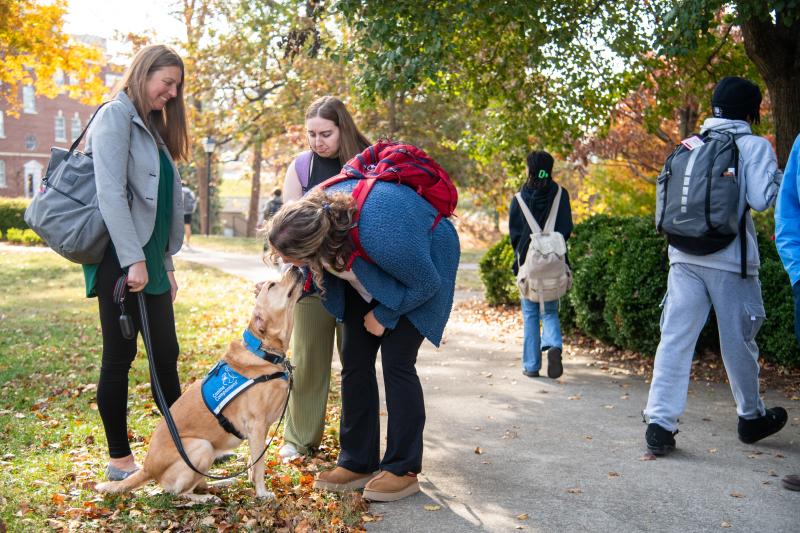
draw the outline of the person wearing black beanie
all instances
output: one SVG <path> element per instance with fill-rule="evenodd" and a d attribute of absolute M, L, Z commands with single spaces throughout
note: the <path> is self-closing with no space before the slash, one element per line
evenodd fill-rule
<path fill-rule="evenodd" d="M 547 374 L 551 378 L 559 378 L 563 371 L 562 360 L 562 339 L 558 314 L 558 300 L 544 302 L 544 313 L 540 312 L 540 303 L 522 297 L 521 302 L 524 324 L 523 365 L 523 374 L 532 378 L 538 377 L 542 362 L 541 353 L 546 350 L 548 358 Z M 551 209 L 557 209 L 554 231 L 562 234 L 565 241 L 570 237 L 573 225 L 569 195 L 562 187 L 559 205 L 554 205 L 560 187 L 553 179 L 552 175 L 554 160 L 550 154 L 544 151 L 532 151 L 527 157 L 527 178 L 519 192 L 525 204 L 540 228 L 544 227 Z M 515 276 L 527 257 L 532 231 L 515 196 L 509 207 L 509 235 L 515 254 L 513 269 Z"/>
<path fill-rule="evenodd" d="M 667 292 L 661 305 L 660 340 L 656 351 L 647 405 L 643 413 L 647 423 L 645 442 L 648 452 L 654 455 L 665 455 L 675 450 L 679 421 L 685 409 L 693 356 L 698 338 L 712 307 L 716 315 L 722 357 L 735 402 L 738 419 L 737 433 L 740 441 L 749 445 L 780 431 L 788 421 L 787 411 L 778 405 L 767 409 L 760 394 L 757 334 L 766 316 L 759 278 L 760 262 L 756 229 L 750 211 L 762 212 L 774 205 L 782 179 L 774 151 L 768 139 L 753 134 L 750 125 L 760 120 L 761 93 L 757 85 L 740 77 L 726 77 L 719 81 L 711 96 L 711 117 L 704 119 L 699 136 L 684 140 L 699 142 L 689 149 L 700 155 L 708 137 L 725 135 L 732 139 L 738 158 L 726 172 L 713 176 L 714 180 L 736 179 L 732 182 L 738 189 L 736 216 L 741 228 L 733 240 L 724 247 L 701 255 L 669 244 L 668 253 L 670 266 L 667 278 Z M 689 191 L 693 171 L 687 171 L 682 177 L 683 190 Z M 713 207 L 706 192 L 706 217 Z M 691 161 L 699 160 L 701 156 L 693 154 Z M 678 223 L 690 222 L 695 219 L 688 218 Z"/>

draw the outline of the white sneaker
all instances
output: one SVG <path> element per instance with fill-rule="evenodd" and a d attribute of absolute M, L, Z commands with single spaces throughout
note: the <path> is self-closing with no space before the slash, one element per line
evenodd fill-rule
<path fill-rule="evenodd" d="M 278 454 L 283 463 L 288 463 L 302 456 L 301 455 L 294 445 L 286 441 L 279 449 Z"/>

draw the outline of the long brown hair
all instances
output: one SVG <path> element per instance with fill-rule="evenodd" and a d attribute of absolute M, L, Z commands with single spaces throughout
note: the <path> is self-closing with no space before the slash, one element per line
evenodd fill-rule
<path fill-rule="evenodd" d="M 178 54 L 171 48 L 164 45 L 150 45 L 141 49 L 136 55 L 113 92 L 112 97 L 116 97 L 120 92 L 124 91 L 149 129 L 155 130 L 164 142 L 174 160 L 185 159 L 188 154 L 189 147 L 188 132 L 183 94 L 183 85 L 185 78 L 184 63 Z M 161 69 L 170 66 L 178 67 L 181 72 L 181 79 L 177 86 L 177 95 L 166 103 L 162 110 L 153 110 L 146 114 L 146 84 L 151 75 Z"/>
<path fill-rule="evenodd" d="M 344 272 L 352 251 L 352 246 L 348 235 L 357 209 L 352 196 L 346 193 L 326 193 L 323 189 L 315 188 L 300 199 L 284 205 L 272 218 L 267 233 L 267 239 L 271 248 L 272 260 L 277 259 L 276 251 L 293 260 L 307 264 L 312 274 L 315 283 L 324 296 L 325 291 L 323 285 L 323 271 L 326 265 L 337 272 Z"/>
<path fill-rule="evenodd" d="M 307 109 L 305 119 L 308 120 L 315 117 L 320 117 L 332 121 L 340 129 L 338 157 L 342 165 L 358 154 L 371 144 L 367 138 L 360 132 L 347 109 L 342 101 L 332 96 L 324 96 L 314 101 Z"/>

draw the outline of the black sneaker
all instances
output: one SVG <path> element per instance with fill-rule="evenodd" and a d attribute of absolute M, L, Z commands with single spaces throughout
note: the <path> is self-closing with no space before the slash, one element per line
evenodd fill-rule
<path fill-rule="evenodd" d="M 562 355 L 562 348 L 554 347 L 549 349 L 547 353 L 548 365 L 547 373 L 549 378 L 556 379 L 563 374 Z"/>
<path fill-rule="evenodd" d="M 531 371 L 523 370 L 523 374 L 528 377 L 531 378 L 536 378 L 540 377 L 540 375 L 538 371 Z"/>
<path fill-rule="evenodd" d="M 781 407 L 773 407 L 766 410 L 765 415 L 756 419 L 748 420 L 739 417 L 738 428 L 738 432 L 739 440 L 744 443 L 751 444 L 778 432 L 784 427 L 788 419 L 788 415 L 785 409 Z"/>
<path fill-rule="evenodd" d="M 648 424 L 645 437 L 648 451 L 654 455 L 659 456 L 667 455 L 675 449 L 676 443 L 674 436 L 679 431 L 671 432 L 665 429 L 661 426 L 655 423 Z"/>

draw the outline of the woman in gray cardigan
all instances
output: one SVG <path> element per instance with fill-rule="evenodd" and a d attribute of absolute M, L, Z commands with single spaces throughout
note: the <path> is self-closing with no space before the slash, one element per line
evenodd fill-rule
<path fill-rule="evenodd" d="M 182 246 L 183 236 L 181 180 L 173 160 L 184 158 L 189 149 L 183 95 L 184 66 L 181 58 L 171 49 L 162 45 L 144 47 L 136 56 L 120 82 L 113 100 L 99 110 L 88 133 L 86 150 L 93 158 L 99 207 L 112 240 L 101 263 L 84 266 L 87 297 L 97 296 L 103 340 L 102 362 L 97 393 L 97 402 L 107 438 L 110 458 L 106 472 L 108 480 L 121 480 L 138 469 L 128 443 L 127 420 L 128 373 L 137 351 L 136 336 L 131 340 L 123 337 L 119 323 L 120 309 L 112 300 L 115 281 L 126 272 L 129 292 L 145 291 L 156 369 L 165 396 L 170 406 L 181 394 L 177 368 L 178 346 L 172 305 L 178 289 L 174 275 L 172 257 Z M 126 306 L 138 332 L 140 328 L 137 298 L 127 298 Z"/>

